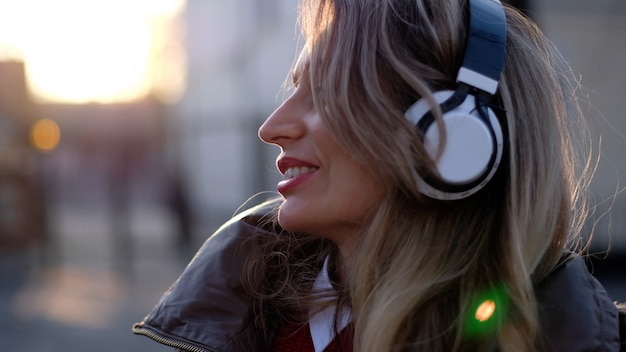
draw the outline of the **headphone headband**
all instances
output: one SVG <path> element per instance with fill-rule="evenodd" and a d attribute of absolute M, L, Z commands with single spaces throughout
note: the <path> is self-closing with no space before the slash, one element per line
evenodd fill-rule
<path fill-rule="evenodd" d="M 504 65 L 506 36 L 506 20 L 503 7 L 499 0 L 469 0 L 470 11 L 468 33 L 464 59 L 462 66 L 459 70 L 457 77 L 457 82 L 463 83 L 486 92 L 492 95 L 496 92 L 500 75 Z"/>

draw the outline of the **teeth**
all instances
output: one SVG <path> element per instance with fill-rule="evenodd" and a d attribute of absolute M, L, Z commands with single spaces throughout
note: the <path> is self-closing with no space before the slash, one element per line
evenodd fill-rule
<path fill-rule="evenodd" d="M 284 174 L 284 178 L 286 179 L 290 179 L 298 176 L 304 174 L 312 172 L 318 169 L 313 167 L 307 167 L 303 166 L 301 167 L 293 167 L 286 170 Z"/>

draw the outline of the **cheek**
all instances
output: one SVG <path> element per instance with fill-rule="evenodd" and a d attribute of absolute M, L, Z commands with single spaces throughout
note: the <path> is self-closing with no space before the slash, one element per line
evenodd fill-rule
<path fill-rule="evenodd" d="M 379 181 L 371 167 L 356 161 L 351 154 L 344 149 L 329 135 L 325 135 L 324 144 L 324 155 L 329 155 L 329 164 L 328 187 L 329 206 L 336 217 L 348 222 L 362 224 L 373 209 L 377 207 L 384 197 L 385 189 L 384 184 Z"/>
<path fill-rule="evenodd" d="M 373 176 L 367 168 L 360 166 L 356 166 L 351 169 L 351 172 L 345 172 L 343 181 L 337 193 L 336 204 L 340 206 L 337 212 L 342 214 L 342 218 L 350 221 L 362 223 L 381 202 L 383 200 L 385 192 L 384 186 Z"/>

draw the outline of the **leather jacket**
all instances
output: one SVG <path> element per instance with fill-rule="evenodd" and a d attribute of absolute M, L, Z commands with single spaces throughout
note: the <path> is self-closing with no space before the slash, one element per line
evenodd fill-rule
<path fill-rule="evenodd" d="M 260 224 L 272 205 L 266 205 L 251 209 L 228 222 L 209 237 L 179 278 L 163 296 L 153 310 L 139 323 L 134 324 L 133 333 L 147 336 L 160 343 L 174 347 L 181 351 L 203 352 L 268 351 L 271 340 L 257 326 L 251 297 L 245 292 L 240 281 L 245 255 L 259 245 L 259 234 L 265 236 L 276 236 L 273 232 L 262 228 Z M 551 351 L 620 351 L 620 338 L 617 309 L 601 285 L 587 270 L 583 259 L 577 256 L 564 263 L 538 285 L 536 291 L 543 334 L 549 337 L 549 345 L 545 349 Z"/>

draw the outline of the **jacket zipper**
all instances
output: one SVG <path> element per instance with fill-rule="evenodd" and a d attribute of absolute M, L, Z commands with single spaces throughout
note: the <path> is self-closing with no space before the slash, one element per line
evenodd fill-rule
<path fill-rule="evenodd" d="M 182 342 L 172 339 L 164 337 L 154 332 L 147 329 L 141 328 L 133 328 L 133 333 L 143 335 L 155 341 L 164 345 L 179 349 L 190 352 L 211 352 L 207 350 Z"/>

